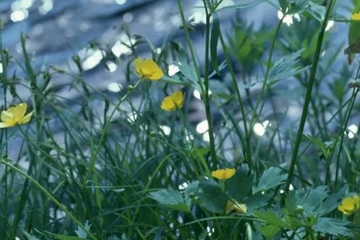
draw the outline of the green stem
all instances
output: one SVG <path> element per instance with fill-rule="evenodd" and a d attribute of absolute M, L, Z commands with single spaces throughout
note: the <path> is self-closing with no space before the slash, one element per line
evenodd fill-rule
<path fill-rule="evenodd" d="M 5 160 L 0 160 L 0 163 L 2 163 L 14 170 L 22 175 L 32 183 L 52 201 L 63 211 L 67 214 L 66 215 L 88 234 L 89 237 L 94 240 L 97 240 L 97 238 L 79 221 L 68 211 L 66 206 L 61 203 L 49 192 L 39 183 L 25 172 L 22 170 L 16 167 L 10 163 Z"/>
<path fill-rule="evenodd" d="M 209 88 L 208 82 L 209 82 L 208 76 L 209 62 L 208 64 L 209 52 L 209 40 L 210 28 L 209 24 L 210 20 L 210 17 L 207 11 L 206 5 L 205 1 L 204 3 L 206 12 L 206 32 L 205 65 L 205 70 L 204 83 L 203 83 L 200 75 L 199 68 L 197 63 L 193 44 L 192 43 L 189 31 L 186 20 L 184 14 L 184 10 L 180 0 L 177 0 L 178 6 L 179 11 L 183 26 L 184 31 L 192 60 L 193 62 L 199 85 L 201 91 L 204 98 L 204 102 L 206 114 L 208 125 L 208 131 L 210 143 L 210 152 L 212 160 L 213 167 L 217 167 L 217 157 L 216 152 L 214 135 L 212 123 L 212 118 L 210 109 L 210 105 L 208 92 Z"/>
<path fill-rule="evenodd" d="M 312 95 L 311 95 L 316 76 L 317 67 L 318 65 L 321 53 L 321 49 L 324 38 L 325 31 L 328 21 L 331 12 L 335 4 L 336 0 L 331 0 L 327 7 L 325 17 L 318 37 L 314 60 L 311 69 L 311 71 L 304 102 L 303 109 L 299 126 L 291 160 L 287 179 L 285 187 L 285 191 L 288 191 L 290 186 L 295 167 L 298 158 L 298 154 L 302 138 L 303 132 L 307 117 L 309 107 Z"/>
<path fill-rule="evenodd" d="M 205 30 L 205 69 L 204 80 L 205 90 L 204 94 L 203 92 L 206 117 L 208 124 L 208 130 L 210 146 L 210 150 L 211 158 L 213 166 L 212 167 L 216 168 L 218 164 L 216 150 L 214 133 L 213 124 L 210 106 L 209 91 L 209 78 L 208 74 L 209 70 L 209 62 L 210 40 L 210 21 L 211 15 L 208 11 L 205 0 L 204 5 L 206 17 Z"/>
<path fill-rule="evenodd" d="M 240 107 L 240 112 L 241 112 L 244 129 L 245 139 L 244 147 L 245 149 L 245 159 L 249 167 L 249 172 L 252 172 L 254 165 L 253 167 L 252 157 L 250 137 L 246 137 L 250 135 L 248 125 L 246 111 L 244 102 L 243 102 L 236 76 L 235 77 L 235 72 L 231 64 L 231 62 L 222 34 L 220 33 L 219 35 L 221 44 L 226 62 L 228 67 L 229 72 L 231 76 L 233 84 L 235 87 L 235 91 L 236 97 Z M 240 142 L 244 142 L 242 139 L 241 133 L 238 126 L 238 125 L 239 124 L 232 120 L 233 119 L 231 116 L 231 121 L 233 122 L 234 129 L 238 136 L 239 136 Z"/>

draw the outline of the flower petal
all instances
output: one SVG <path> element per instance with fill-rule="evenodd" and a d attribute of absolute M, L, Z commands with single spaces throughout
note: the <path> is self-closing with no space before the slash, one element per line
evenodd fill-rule
<path fill-rule="evenodd" d="M 26 115 L 21 119 L 18 121 L 18 124 L 25 124 L 29 122 L 32 116 L 34 111 L 31 112 Z"/>
<path fill-rule="evenodd" d="M 135 65 L 135 69 L 139 76 L 140 75 L 142 78 L 143 74 L 141 72 L 141 67 L 143 60 L 140 58 L 136 58 L 134 61 Z"/>
<path fill-rule="evenodd" d="M 5 122 L 9 122 L 13 120 L 14 116 L 13 114 L 7 111 L 2 111 L 1 114 L 1 121 Z"/>
<path fill-rule="evenodd" d="M 184 100 L 184 95 L 182 91 L 178 91 L 174 92 L 171 96 L 173 100 L 177 107 L 178 108 L 182 108 Z"/>
<path fill-rule="evenodd" d="M 3 128 L 12 127 L 7 124 L 3 122 L 0 122 L 0 128 Z"/>
<path fill-rule="evenodd" d="M 351 19 L 354 20 L 360 20 L 360 13 L 355 13 L 351 15 Z"/>
<path fill-rule="evenodd" d="M 169 96 L 167 97 L 165 97 L 161 104 L 161 109 L 165 110 L 166 111 L 174 111 L 176 110 L 176 106 L 171 97 Z"/>
<path fill-rule="evenodd" d="M 14 119 L 18 121 L 19 120 L 25 115 L 27 107 L 27 104 L 25 103 L 21 103 L 13 107 L 10 107 L 7 111 L 12 114 L 13 114 Z"/>

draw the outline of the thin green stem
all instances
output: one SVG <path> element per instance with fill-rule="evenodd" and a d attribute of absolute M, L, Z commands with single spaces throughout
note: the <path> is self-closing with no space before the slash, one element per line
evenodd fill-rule
<path fill-rule="evenodd" d="M 204 99 L 205 111 L 208 124 L 208 129 L 210 148 L 211 159 L 212 161 L 213 167 L 217 167 L 218 164 L 215 144 L 215 140 L 214 133 L 212 117 L 210 106 L 209 89 L 209 62 L 210 40 L 210 21 L 211 15 L 208 11 L 205 0 L 204 2 L 204 7 L 206 16 L 205 29 L 205 69 L 204 78 L 205 92 L 203 93 Z"/>
<path fill-rule="evenodd" d="M 298 158 L 298 154 L 300 147 L 301 142 L 304 128 L 306 121 L 312 94 L 311 94 L 316 77 L 316 73 L 321 53 L 322 44 L 324 39 L 325 30 L 331 13 L 334 6 L 337 0 L 331 0 L 327 7 L 325 17 L 320 30 L 317 42 L 313 64 L 311 68 L 311 71 L 304 102 L 303 109 L 299 126 L 294 146 L 287 179 L 285 187 L 285 191 L 288 191 L 291 183 L 292 178 Z"/>
<path fill-rule="evenodd" d="M 209 53 L 209 45 L 210 27 L 209 25 L 210 21 L 210 17 L 207 11 L 206 5 L 205 1 L 204 3 L 206 12 L 206 32 L 205 63 L 205 69 L 204 84 L 202 81 L 198 65 L 196 59 L 194 47 L 192 42 L 187 24 L 184 13 L 184 10 L 182 5 L 181 0 L 177 0 L 179 11 L 183 26 L 184 31 L 188 45 L 191 57 L 193 61 L 194 66 L 197 77 L 198 83 L 201 91 L 204 98 L 204 103 L 208 125 L 208 130 L 210 146 L 210 151 L 212 162 L 214 166 L 212 167 L 217 167 L 217 159 L 214 136 L 212 119 L 210 107 L 209 94 L 209 86 L 208 71 L 209 67 L 208 63 Z"/>
<path fill-rule="evenodd" d="M 253 169 L 253 166 L 252 157 L 250 137 L 246 137 L 250 135 L 248 126 L 247 119 L 246 111 L 244 102 L 243 102 L 241 94 L 239 90 L 239 86 L 235 75 L 234 70 L 231 64 L 231 62 L 222 34 L 220 33 L 219 35 L 221 44 L 226 62 L 227 62 L 228 69 L 231 76 L 232 82 L 235 87 L 235 91 L 236 97 L 240 107 L 240 112 L 241 112 L 244 129 L 245 138 L 245 142 L 244 146 L 245 150 L 245 158 L 249 168 L 250 173 Z M 240 139 L 242 139 L 241 133 L 235 121 L 233 121 L 233 123 L 235 131 L 239 137 L 241 142 L 244 142 Z"/>

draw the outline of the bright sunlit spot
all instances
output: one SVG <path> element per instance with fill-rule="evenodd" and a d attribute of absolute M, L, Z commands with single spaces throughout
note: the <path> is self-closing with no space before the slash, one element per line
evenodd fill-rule
<path fill-rule="evenodd" d="M 289 188 L 290 191 L 294 190 L 294 186 L 291 184 L 290 183 Z M 285 192 L 282 188 L 280 191 L 280 194 L 283 194 Z"/>
<path fill-rule="evenodd" d="M 286 15 L 283 21 L 283 22 L 289 26 L 293 24 L 293 19 L 298 20 L 296 21 L 300 21 L 300 15 L 296 13 L 297 14 L 290 15 Z M 282 19 L 284 15 L 283 14 L 280 10 L 279 10 L 277 14 L 278 18 L 281 19 Z"/>
<path fill-rule="evenodd" d="M 186 182 L 183 183 L 178 186 L 179 191 L 180 190 L 181 191 L 186 189 L 188 185 L 188 183 Z"/>
<path fill-rule="evenodd" d="M 169 65 L 168 70 L 168 75 L 171 76 L 175 75 L 176 73 L 180 71 L 178 66 L 174 64 L 170 64 L 172 65 Z"/>
<path fill-rule="evenodd" d="M 207 226 L 207 230 L 208 236 L 209 236 L 213 235 L 211 234 L 215 232 L 215 228 L 213 227 L 211 227 Z"/>
<path fill-rule="evenodd" d="M 169 136 L 171 132 L 171 128 L 165 125 L 161 125 L 160 128 L 163 132 L 164 134 L 168 136 L 168 134 Z"/>
<path fill-rule="evenodd" d="M 270 122 L 267 120 L 266 120 L 262 123 L 255 123 L 253 127 L 253 130 L 255 134 L 259 136 L 263 136 L 265 134 L 266 128 L 266 127 L 270 125 Z"/>
<path fill-rule="evenodd" d="M 27 10 L 23 9 L 24 10 L 19 10 L 12 12 L 10 17 L 13 22 L 17 22 L 22 21 L 27 18 L 29 13 L 28 12 Z"/>
<path fill-rule="evenodd" d="M 201 95 L 199 91 L 198 90 L 194 90 L 193 92 L 193 96 L 198 99 L 201 99 Z M 210 90 L 208 92 L 210 96 L 212 93 L 212 91 Z"/>
<path fill-rule="evenodd" d="M 209 127 L 208 126 L 208 122 L 209 121 L 205 120 L 201 122 L 196 126 L 196 131 L 201 134 L 207 132 Z"/>
<path fill-rule="evenodd" d="M 350 139 L 354 138 L 358 131 L 358 126 L 354 124 L 353 124 L 349 126 L 347 130 L 348 130 L 347 135 L 349 139 Z"/>
<path fill-rule="evenodd" d="M 126 2 L 126 0 L 115 0 L 116 3 L 120 5 L 127 3 Z"/>
<path fill-rule="evenodd" d="M 333 20 L 329 20 L 325 29 L 325 31 L 327 31 L 331 29 L 334 25 L 335 22 Z"/>
<path fill-rule="evenodd" d="M 114 82 L 113 83 L 109 83 L 107 86 L 107 89 L 112 92 L 120 92 L 123 88 L 121 84 Z"/>
<path fill-rule="evenodd" d="M 128 122 L 133 123 L 135 122 L 138 117 L 138 114 L 136 113 L 129 113 L 127 117 Z"/>
<path fill-rule="evenodd" d="M 40 6 L 38 10 L 39 10 L 40 14 L 44 15 L 53 9 L 53 1 L 51 0 L 44 0 L 42 5 Z"/>
<path fill-rule="evenodd" d="M 114 62 L 108 61 L 107 60 L 106 64 L 109 72 L 115 72 L 117 68 L 117 66 Z"/>
<path fill-rule="evenodd" d="M 127 55 L 131 54 L 132 50 L 127 46 L 125 45 L 130 45 L 135 43 L 135 40 L 133 39 L 125 41 L 123 41 L 121 40 L 116 42 L 111 49 L 111 50 L 115 56 L 119 57 L 123 54 Z M 127 36 L 122 36 L 125 37 Z"/>
<path fill-rule="evenodd" d="M 105 52 L 101 50 L 85 49 L 83 49 L 78 53 L 80 58 L 83 59 L 84 59 L 83 64 L 83 66 L 84 70 L 88 70 L 93 68 L 99 64 L 103 58 Z"/>

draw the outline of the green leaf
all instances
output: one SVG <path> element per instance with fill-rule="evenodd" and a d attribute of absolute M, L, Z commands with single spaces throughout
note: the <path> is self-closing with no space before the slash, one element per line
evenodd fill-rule
<path fill-rule="evenodd" d="M 335 193 L 333 193 L 326 199 L 324 203 L 322 203 L 317 211 L 319 216 L 323 216 L 328 214 L 338 207 L 339 204 L 345 195 L 347 188 L 347 186 L 345 186 Z"/>
<path fill-rule="evenodd" d="M 269 225 L 273 225 L 277 227 L 287 229 L 291 229 L 291 226 L 287 223 L 271 209 L 266 210 L 268 211 L 254 211 L 254 215 L 259 219 L 264 221 Z"/>
<path fill-rule="evenodd" d="M 218 9 L 218 10 L 231 9 L 240 9 L 249 8 L 260 4 L 269 0 L 248 0 L 246 1 L 242 1 L 242 3 L 238 4 L 230 5 L 232 6 L 226 6 Z"/>
<path fill-rule="evenodd" d="M 32 235 L 25 231 L 23 232 L 24 234 L 28 239 L 29 240 L 40 240 L 40 239 Z"/>
<path fill-rule="evenodd" d="M 270 86 L 276 83 L 281 80 L 291 77 L 297 74 L 301 73 L 309 68 L 309 66 L 305 67 L 297 67 L 298 62 L 299 64 L 301 53 L 305 50 L 303 49 L 294 53 L 289 56 L 283 57 L 274 63 L 274 64 L 270 70 L 269 75 L 269 82 Z"/>
<path fill-rule="evenodd" d="M 75 230 L 75 232 L 79 238 L 80 237 L 86 239 L 87 235 L 86 231 L 83 231 L 85 230 L 79 227 L 77 228 L 79 229 Z M 85 227 L 88 232 L 91 226 L 87 220 L 84 225 L 84 227 Z"/>
<path fill-rule="evenodd" d="M 329 218 L 319 218 L 317 222 L 312 226 L 313 230 L 324 234 L 331 234 L 337 236 L 341 235 L 349 237 L 353 237 L 353 233 L 346 227 L 350 222 L 339 219 Z"/>
<path fill-rule="evenodd" d="M 218 67 L 217 54 L 217 50 L 218 40 L 220 32 L 220 21 L 217 14 L 215 12 L 213 16 L 213 21 L 210 38 L 210 54 L 212 65 L 217 74 L 220 76 L 220 72 Z"/>
<path fill-rule="evenodd" d="M 326 8 L 324 6 L 314 3 L 310 1 L 307 6 L 305 10 L 306 10 L 306 12 L 313 16 L 313 17 L 319 21 L 323 21 L 325 16 Z"/>
<path fill-rule="evenodd" d="M 191 212 L 190 211 L 182 195 L 179 191 L 176 191 L 170 187 L 167 189 L 162 189 L 158 191 L 154 192 L 152 192 L 149 194 L 151 198 L 163 205 L 164 205 L 169 208 L 180 211 L 189 212 Z"/>
<path fill-rule="evenodd" d="M 286 12 L 287 7 L 288 9 L 288 4 L 287 0 L 279 0 L 279 3 L 281 12 L 284 12 L 282 13 Z"/>
<path fill-rule="evenodd" d="M 201 205 L 202 206 L 208 210 L 214 212 L 219 212 L 221 213 L 225 211 L 225 207 L 228 200 L 229 199 L 223 191 L 221 187 L 216 181 L 202 177 L 199 181 L 199 187 L 201 188 L 202 192 L 198 192 L 197 195 L 202 202 Z"/>
<path fill-rule="evenodd" d="M 271 238 L 279 232 L 282 229 L 278 227 L 273 225 L 265 225 L 261 227 L 261 232 L 266 238 L 267 239 Z"/>
<path fill-rule="evenodd" d="M 296 206 L 297 205 L 298 205 L 302 206 L 304 210 L 303 214 L 307 217 L 308 216 L 313 216 L 318 214 L 317 208 L 318 210 L 318 208 L 328 196 L 327 190 L 327 186 L 318 186 L 317 188 L 313 189 L 311 189 L 308 191 L 304 189 L 299 189 L 295 191 Z"/>
<path fill-rule="evenodd" d="M 226 188 L 228 193 L 231 198 L 233 198 L 241 202 L 247 196 L 251 193 L 252 186 L 254 185 L 253 183 L 254 177 L 253 175 L 249 175 L 245 172 L 241 171 L 237 171 L 235 175 L 231 178 L 226 181 Z"/>
<path fill-rule="evenodd" d="M 282 184 L 286 180 L 287 176 L 287 175 L 283 173 L 281 169 L 276 167 L 271 167 L 268 169 L 266 169 L 260 178 L 258 185 L 254 188 L 253 192 L 256 193 L 261 191 L 265 191 L 275 187 Z"/>
<path fill-rule="evenodd" d="M 189 209 L 191 208 L 192 202 L 192 198 L 196 195 L 196 191 L 197 193 L 199 189 L 199 181 L 195 181 L 188 184 L 184 191 L 184 198 L 185 202 Z"/>
<path fill-rule="evenodd" d="M 308 5 L 309 5 L 310 1 L 311 0 L 303 0 L 301 1 L 291 2 L 289 5 L 289 11 L 288 9 L 287 14 L 292 14 L 299 13 L 305 10 Z"/>
<path fill-rule="evenodd" d="M 53 239 L 60 240 L 86 240 L 86 238 L 85 238 L 74 236 L 63 235 L 50 233 L 51 232 L 47 232 L 45 233 L 49 234 L 53 236 Z"/>

